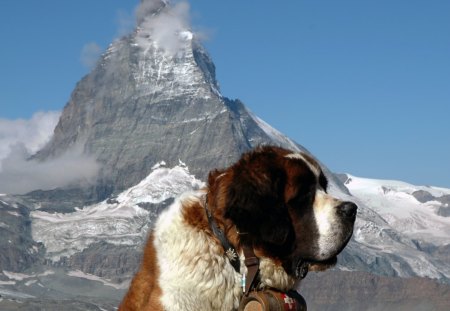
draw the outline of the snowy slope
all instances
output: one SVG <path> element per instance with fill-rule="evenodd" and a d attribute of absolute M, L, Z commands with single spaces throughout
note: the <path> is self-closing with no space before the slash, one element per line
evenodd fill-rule
<path fill-rule="evenodd" d="M 436 200 L 432 200 L 422 203 L 412 194 L 418 191 L 426 192 L 437 199 L 446 195 L 450 195 L 450 189 L 446 189 L 424 186 L 416 186 L 406 183 L 398 181 L 366 179 L 353 176 L 349 176 L 346 185 L 351 193 L 380 215 L 390 226 L 412 238 L 423 239 L 438 245 L 446 244 L 450 243 L 450 217 L 445 217 L 438 214 L 441 207 L 448 207 L 448 203 L 443 203 Z"/>
<path fill-rule="evenodd" d="M 39 211 L 31 212 L 33 239 L 44 244 L 47 251 L 47 257 L 54 261 L 58 261 L 63 256 L 69 256 L 86 248 L 95 242 L 104 241 L 118 245 L 140 245 L 145 238 L 151 222 L 156 216 L 157 211 L 145 207 L 163 202 L 188 190 L 201 188 L 203 183 L 190 174 L 188 168 L 182 163 L 172 168 L 167 168 L 162 162 L 154 166 L 153 171 L 137 185 L 121 193 L 117 197 L 80 209 L 73 213 L 50 213 Z"/>
<path fill-rule="evenodd" d="M 446 203 L 438 202 L 439 199 L 450 193 L 449 189 L 416 186 L 401 182 L 395 181 L 365 179 L 347 175 L 346 185 L 352 195 L 352 199 L 359 205 L 358 214 L 352 241 L 348 246 L 341 262 L 340 268 L 344 270 L 366 270 L 377 274 L 407 277 L 416 276 L 434 278 L 448 283 L 450 279 L 450 265 L 447 260 L 448 256 L 450 239 L 450 217 L 441 216 L 436 212 L 441 208 L 446 208 Z M 414 195 L 419 191 L 426 192 L 436 199 L 423 203 L 417 200 Z"/>

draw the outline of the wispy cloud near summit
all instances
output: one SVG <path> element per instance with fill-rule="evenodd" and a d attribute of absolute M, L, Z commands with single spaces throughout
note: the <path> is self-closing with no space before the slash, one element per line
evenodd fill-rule
<path fill-rule="evenodd" d="M 137 41 L 139 45 L 145 48 L 150 41 L 156 44 L 157 47 L 162 49 L 171 56 L 175 56 L 180 52 L 182 54 L 187 42 L 194 38 L 197 40 L 205 41 L 210 37 L 211 31 L 203 28 L 193 27 L 192 22 L 192 18 L 191 7 L 188 1 L 183 0 L 177 1 L 149 0 L 143 0 L 135 10 L 136 20 L 138 31 Z"/>
<path fill-rule="evenodd" d="M 184 1 L 177 2 L 171 5 L 169 5 L 164 2 L 157 0 L 148 0 L 142 2 L 136 11 L 136 15 L 139 32 L 138 33 L 137 40 L 140 45 L 145 47 L 149 39 L 155 43 L 170 55 L 175 55 L 182 50 L 185 44 L 186 40 L 192 38 L 190 15 L 189 11 L 190 7 L 188 3 Z"/>

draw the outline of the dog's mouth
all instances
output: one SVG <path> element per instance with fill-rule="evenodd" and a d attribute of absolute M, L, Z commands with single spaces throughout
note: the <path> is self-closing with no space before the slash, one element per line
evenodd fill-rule
<path fill-rule="evenodd" d="M 308 271 L 323 271 L 328 269 L 334 266 L 337 262 L 337 254 L 341 253 L 341 252 L 345 247 L 350 240 L 352 235 L 352 230 L 350 230 L 347 237 L 338 250 L 334 252 L 334 256 L 331 257 L 325 260 L 314 260 L 299 258 L 297 262 L 294 267 L 294 274 L 297 279 L 301 279 L 305 277 Z"/>
<path fill-rule="evenodd" d="M 309 271 L 323 271 L 332 267 L 336 264 L 337 260 L 336 256 L 329 259 L 322 261 L 313 261 L 301 259 L 298 260 L 295 266 L 294 273 L 295 277 L 298 279 L 302 279 L 306 276 Z"/>

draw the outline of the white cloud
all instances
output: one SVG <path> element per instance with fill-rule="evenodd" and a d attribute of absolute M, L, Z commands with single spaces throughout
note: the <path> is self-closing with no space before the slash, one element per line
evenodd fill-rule
<path fill-rule="evenodd" d="M 7 157 L 11 150 L 11 146 L 19 143 L 23 145 L 25 149 L 28 153 L 33 154 L 41 148 L 48 142 L 58 121 L 60 116 L 60 112 L 51 111 L 49 112 L 36 112 L 29 120 L 23 119 L 9 120 L 0 118 L 0 170 L 2 169 L 1 162 L 2 160 Z"/>
<path fill-rule="evenodd" d="M 139 45 L 145 47 L 149 38 L 170 55 L 174 55 L 183 50 L 187 40 L 191 40 L 192 36 L 190 21 L 190 5 L 185 1 L 178 2 L 173 5 L 161 6 L 161 1 L 157 0 L 148 0 L 142 2 L 136 11 L 136 15 L 139 31 L 137 39 Z M 155 10 L 159 10 L 158 14 L 153 14 Z"/>
<path fill-rule="evenodd" d="M 69 150 L 59 157 L 42 162 L 28 159 L 30 155 L 24 147 L 24 145 L 19 143 L 13 146 L 8 157 L 3 160 L 3 168 L 0 174 L 0 193 L 21 194 L 37 189 L 48 190 L 69 185 L 81 183 L 90 183 L 94 182 L 99 170 L 99 165 L 93 157 L 83 154 L 81 146 L 77 146 Z"/>
<path fill-rule="evenodd" d="M 0 193 L 22 194 L 37 189 L 47 190 L 81 182 L 90 182 L 94 181 L 99 169 L 99 165 L 94 158 L 83 153 L 82 145 L 75 146 L 60 156 L 46 161 L 30 160 L 30 156 L 40 149 L 51 137 L 60 114 L 59 112 L 38 112 L 29 120 L 10 120 L 0 119 Z"/>

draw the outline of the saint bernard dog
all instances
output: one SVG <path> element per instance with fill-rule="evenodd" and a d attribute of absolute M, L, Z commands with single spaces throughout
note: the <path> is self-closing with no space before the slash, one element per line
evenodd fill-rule
<path fill-rule="evenodd" d="M 262 146 L 242 155 L 240 160 L 228 168 L 210 172 L 206 188 L 193 193 L 183 195 L 161 214 L 148 238 L 140 268 L 131 282 L 130 287 L 118 310 L 237 310 L 243 294 L 243 281 L 249 269 L 245 263 L 246 247 L 258 258 L 258 270 L 256 290 L 268 288 L 286 292 L 293 288 L 295 282 L 305 276 L 308 270 L 323 270 L 332 266 L 352 235 L 357 209 L 355 203 L 342 201 L 327 194 L 327 180 L 319 164 L 309 155 L 272 146 Z M 223 243 L 228 243 L 231 247 L 227 250 Z M 233 261 L 237 261 L 237 268 Z"/>

